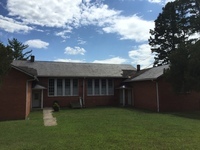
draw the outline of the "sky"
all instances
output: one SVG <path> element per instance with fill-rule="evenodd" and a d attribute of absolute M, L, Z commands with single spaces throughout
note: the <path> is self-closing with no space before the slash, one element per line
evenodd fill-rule
<path fill-rule="evenodd" d="M 81 62 L 86 63 L 101 63 L 124 64 L 130 64 L 136 67 L 138 63 L 143 68 L 151 67 L 154 61 L 154 54 L 152 54 L 148 42 L 149 36 L 150 38 L 149 30 L 154 28 L 154 21 L 162 11 L 162 7 L 170 0 L 0 0 L 0 41 L 7 45 L 9 39 L 15 38 L 24 44 L 28 44 L 29 46 L 26 51 L 31 50 L 36 60 L 41 61 Z"/>

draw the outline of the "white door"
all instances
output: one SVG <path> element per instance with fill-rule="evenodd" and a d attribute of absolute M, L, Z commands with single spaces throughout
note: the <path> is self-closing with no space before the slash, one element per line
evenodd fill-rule
<path fill-rule="evenodd" d="M 41 107 L 41 92 L 39 91 L 33 91 L 33 93 L 32 97 L 33 95 L 32 100 L 32 107 L 35 108 Z"/>

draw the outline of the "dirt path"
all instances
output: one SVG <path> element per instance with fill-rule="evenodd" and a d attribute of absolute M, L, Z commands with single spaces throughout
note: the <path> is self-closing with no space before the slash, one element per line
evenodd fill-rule
<path fill-rule="evenodd" d="M 43 114 L 44 126 L 56 126 L 57 124 L 56 118 L 52 116 L 52 113 L 53 109 L 51 108 L 44 108 L 43 110 Z"/>

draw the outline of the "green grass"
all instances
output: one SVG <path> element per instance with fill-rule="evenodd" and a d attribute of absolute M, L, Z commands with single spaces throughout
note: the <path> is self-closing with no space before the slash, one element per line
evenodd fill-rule
<path fill-rule="evenodd" d="M 200 112 L 176 113 L 156 113 L 152 112 L 121 108 L 109 108 L 74 109 L 67 109 L 53 114 L 57 119 L 58 126 L 48 127 L 43 127 L 42 111 L 37 111 L 30 113 L 29 120 L 19 121 L 10 121 L 0 122 L 0 150 L 18 150 L 41 149 L 45 150 L 58 149 L 105 149 L 111 149 L 115 150 L 120 149 L 153 149 L 151 150 L 158 149 L 199 149 L 200 145 Z"/>

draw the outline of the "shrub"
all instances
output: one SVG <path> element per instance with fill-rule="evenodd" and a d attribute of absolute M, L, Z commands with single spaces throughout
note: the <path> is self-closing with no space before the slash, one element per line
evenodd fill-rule
<path fill-rule="evenodd" d="M 55 103 L 54 101 L 53 106 L 54 111 L 59 111 L 60 109 L 60 107 L 58 103 L 56 101 Z"/>

